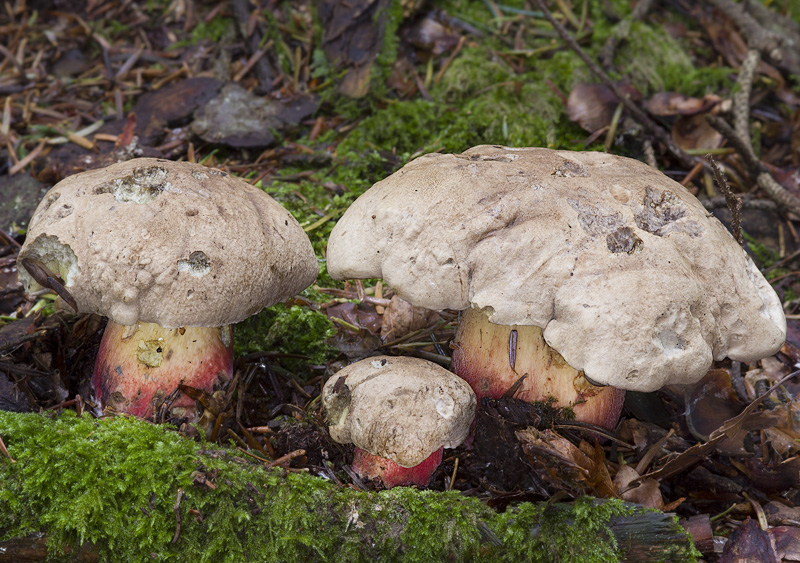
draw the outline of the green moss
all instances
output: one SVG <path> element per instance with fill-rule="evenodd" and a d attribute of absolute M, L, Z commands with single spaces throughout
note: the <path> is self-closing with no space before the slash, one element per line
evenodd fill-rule
<path fill-rule="evenodd" d="M 759 242 L 753 237 L 746 232 L 742 232 L 742 236 L 752 256 L 760 268 L 768 268 L 780 260 L 780 256 L 778 252 L 770 248 Z"/>
<path fill-rule="evenodd" d="M 541 506 L 533 505 L 523 505 L 516 511 L 501 515 L 501 519 L 506 525 L 506 536 L 499 538 L 506 543 L 511 543 L 520 547 L 527 559 L 533 560 L 554 561 L 559 559 L 601 563 L 615 560 L 617 552 L 616 541 L 605 524 L 610 517 L 629 513 L 629 509 L 621 502 L 616 501 L 598 505 L 591 499 L 587 498 L 577 501 L 574 511 L 561 511 L 557 505 L 548 510 L 548 518 L 543 520 L 543 510 Z M 559 539 L 546 546 L 547 552 L 540 551 L 543 546 L 537 545 L 536 552 L 526 536 L 533 529 L 535 536 L 555 537 Z"/>
<path fill-rule="evenodd" d="M 431 94 L 439 101 L 433 102 L 420 99 L 394 103 L 363 120 L 340 145 L 340 153 L 360 155 L 385 151 L 398 155 L 403 163 L 417 155 L 433 151 L 460 152 L 478 144 L 502 144 L 514 146 L 545 146 L 562 148 L 572 146 L 572 140 L 584 136 L 577 127 L 567 120 L 562 103 L 544 82 L 543 77 L 573 75 L 574 58 L 563 56 L 544 66 L 544 71 L 518 75 L 504 62 L 483 49 L 467 48 L 452 64 L 439 84 L 431 89 Z"/>
<path fill-rule="evenodd" d="M 266 350 L 305 356 L 309 359 L 305 362 L 287 361 L 288 365 L 296 368 L 303 363 L 321 364 L 337 353 L 326 341 L 336 333 L 333 324 L 325 314 L 308 307 L 296 305 L 289 307 L 279 304 L 268 308 L 236 325 L 234 346 L 236 355 Z"/>
<path fill-rule="evenodd" d="M 523 503 L 499 515 L 478 500 L 453 491 L 444 493 L 403 488 L 380 492 L 363 492 L 332 485 L 329 481 L 306 474 L 268 470 L 237 457 L 235 452 L 193 442 L 164 427 L 128 418 L 97 420 L 67 412 L 56 417 L 0 412 L 0 433 L 15 463 L 0 455 L 0 541 L 38 531 L 45 532 L 52 552 L 87 541 L 94 543 L 104 561 L 190 561 L 195 562 L 312 561 L 504 561 L 619 562 L 623 542 L 614 540 L 607 526 L 612 517 L 642 514 L 642 509 L 616 501 L 585 500 L 551 506 Z M 675 561 L 695 561 L 689 542 L 677 538 Z M 177 525 L 175 504 L 179 497 L 180 531 L 174 543 Z M 666 532 L 675 534 L 678 526 L 666 519 Z M 206 486 L 198 476 L 204 476 L 214 487 Z"/>
<path fill-rule="evenodd" d="M 710 91 L 718 92 L 724 88 L 730 88 L 731 69 L 707 67 L 699 68 L 694 65 L 692 58 L 680 42 L 669 35 L 666 30 L 640 22 L 632 22 L 628 33 L 616 53 L 615 62 L 620 72 L 645 95 L 666 91 L 675 91 L 690 95 L 703 95 Z"/>

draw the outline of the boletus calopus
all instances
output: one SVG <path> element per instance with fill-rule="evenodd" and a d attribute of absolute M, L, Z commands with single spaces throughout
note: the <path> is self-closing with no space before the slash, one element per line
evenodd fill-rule
<path fill-rule="evenodd" d="M 345 367 L 326 382 L 322 392 L 322 403 L 328 420 L 330 436 L 338 443 L 353 443 L 356 447 L 352 468 L 360 477 L 371 479 L 379 478 L 386 488 L 403 485 L 427 486 L 442 459 L 443 448 L 455 448 L 467 438 L 476 408 L 476 397 L 466 382 L 449 371 L 429 361 L 408 357 L 377 356 L 362 360 Z"/>
<path fill-rule="evenodd" d="M 613 428 L 620 413 L 625 390 L 653 391 L 668 383 L 685 384 L 700 380 L 714 361 L 727 357 L 743 361 L 755 361 L 779 350 L 787 328 L 780 300 L 744 250 L 688 190 L 643 162 L 603 153 L 479 145 L 461 154 L 431 154 L 417 158 L 361 195 L 340 219 L 331 234 L 327 252 L 327 270 L 336 279 L 381 277 L 404 299 L 420 307 L 462 310 L 453 350 L 453 370 L 469 382 L 478 397 L 500 397 L 525 375 L 516 397 L 531 401 L 554 397 L 560 406 L 572 406 L 579 420 Z"/>
<path fill-rule="evenodd" d="M 29 293 L 47 286 L 55 288 L 81 313 L 96 313 L 109 318 L 97 358 L 92 381 L 98 403 L 106 409 L 146 418 L 182 384 L 212 392 L 230 379 L 233 367 L 232 324 L 305 289 L 317 276 L 317 263 L 310 241 L 292 215 L 264 192 L 224 172 L 197 164 L 156 159 L 136 159 L 68 177 L 49 190 L 33 215 L 25 242 L 18 256 L 19 276 Z M 197 416 L 194 400 L 178 392 L 169 405 L 169 415 L 194 421 Z"/>

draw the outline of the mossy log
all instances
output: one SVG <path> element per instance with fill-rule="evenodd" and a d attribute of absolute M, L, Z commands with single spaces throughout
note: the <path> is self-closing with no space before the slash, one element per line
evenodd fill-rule
<path fill-rule="evenodd" d="M 698 553 L 674 517 L 621 502 L 584 498 L 571 503 L 519 503 L 498 514 L 481 501 L 455 492 L 434 492 L 402 487 L 380 492 L 357 491 L 308 474 L 271 470 L 237 457 L 234 450 L 213 450 L 164 427 L 126 418 L 99 420 L 67 413 L 56 417 L 0 412 L 0 434 L 11 457 L 0 453 L 0 561 L 41 561 L 47 556 L 74 561 L 388 561 L 556 561 L 560 562 L 667 561 L 695 561 Z"/>

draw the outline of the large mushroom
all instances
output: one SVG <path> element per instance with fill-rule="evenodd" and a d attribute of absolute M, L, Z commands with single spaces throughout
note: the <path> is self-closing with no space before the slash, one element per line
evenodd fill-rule
<path fill-rule="evenodd" d="M 786 326 L 780 300 L 749 257 L 724 227 L 682 186 L 642 162 L 603 153 L 479 145 L 461 154 L 431 154 L 416 159 L 360 196 L 342 217 L 331 234 L 327 252 L 327 270 L 336 279 L 381 277 L 404 299 L 420 307 L 462 310 L 453 353 L 453 370 L 469 382 L 479 398 L 501 396 L 525 375 L 516 397 L 532 401 L 554 396 L 560 405 L 574 407 L 578 419 L 612 428 L 621 408 L 624 390 L 652 391 L 668 383 L 685 384 L 700 380 L 714 361 L 726 357 L 749 362 L 775 353 L 784 341 Z"/>
<path fill-rule="evenodd" d="M 212 392 L 230 379 L 233 367 L 232 324 L 306 288 L 317 276 L 317 263 L 310 241 L 290 213 L 262 191 L 226 173 L 197 164 L 156 159 L 137 159 L 67 177 L 45 195 L 32 218 L 25 243 L 19 254 L 19 277 L 29 293 L 47 286 L 58 290 L 79 312 L 100 314 L 109 318 L 99 351 L 92 381 L 97 399 L 104 408 L 149 418 L 156 407 L 177 390 L 180 383 Z M 193 399 L 177 393 L 171 403 L 171 416 L 197 418 Z"/>
<path fill-rule="evenodd" d="M 362 360 L 345 367 L 326 382 L 322 392 L 322 402 L 329 424 L 330 435 L 337 443 L 353 443 L 356 447 L 352 468 L 360 477 L 371 479 L 380 478 L 386 488 L 403 485 L 427 486 L 442 459 L 443 448 L 455 448 L 467 438 L 476 408 L 476 397 L 466 382 L 445 369 L 429 361 L 407 357 L 378 356 Z"/>

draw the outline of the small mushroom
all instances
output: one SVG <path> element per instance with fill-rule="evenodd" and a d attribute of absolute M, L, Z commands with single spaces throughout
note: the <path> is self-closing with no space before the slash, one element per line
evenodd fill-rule
<path fill-rule="evenodd" d="M 25 244 L 19 254 L 19 277 L 29 292 L 40 290 L 42 281 L 67 293 L 79 312 L 100 314 L 109 318 L 97 358 L 92 382 L 100 406 L 141 417 L 151 417 L 155 407 L 173 394 L 170 414 L 196 420 L 195 402 L 189 397 L 176 392 L 180 383 L 213 393 L 231 378 L 233 367 L 232 324 L 304 289 L 317 277 L 317 262 L 309 240 L 291 214 L 262 191 L 226 173 L 197 164 L 156 159 L 136 159 L 68 177 L 51 188 L 32 217 Z"/>
<path fill-rule="evenodd" d="M 749 362 L 775 353 L 784 341 L 786 326 L 780 300 L 754 264 L 721 223 L 709 215 L 699 201 L 678 183 L 639 161 L 603 153 L 479 145 L 461 154 L 430 154 L 414 160 L 360 196 L 337 223 L 330 236 L 326 268 L 335 279 L 382 277 L 406 302 L 436 310 L 448 308 L 462 311 L 453 351 L 453 370 L 469 382 L 479 399 L 485 396 L 499 398 L 524 376 L 516 397 L 531 401 L 555 397 L 561 406 L 573 406 L 578 419 L 612 428 L 618 418 L 625 390 L 653 391 L 668 383 L 685 384 L 700 380 L 714 361 L 726 358 Z"/>
<path fill-rule="evenodd" d="M 359 476 L 370 479 L 380 478 L 386 488 L 404 485 L 427 486 L 442 457 L 443 448 L 455 448 L 467 438 L 476 408 L 475 395 L 465 381 L 447 370 L 431 362 L 409 357 L 378 356 L 356 362 L 344 368 L 326 382 L 322 392 L 322 400 L 332 439 L 340 443 L 354 443 L 356 449 L 352 467 Z"/>

